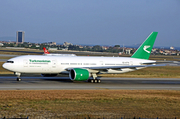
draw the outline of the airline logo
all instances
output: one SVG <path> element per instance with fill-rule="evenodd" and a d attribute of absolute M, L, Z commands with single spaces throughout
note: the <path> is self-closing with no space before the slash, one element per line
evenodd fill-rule
<path fill-rule="evenodd" d="M 48 60 L 33 60 L 29 59 L 30 62 L 37 62 L 42 63 L 40 62 L 44 63 L 48 63 L 52 61 Z"/>
<path fill-rule="evenodd" d="M 48 51 L 46 50 L 45 49 L 45 53 L 48 54 Z"/>
<path fill-rule="evenodd" d="M 150 53 L 150 51 L 146 50 L 151 46 L 149 45 L 145 45 L 143 49 L 145 52 Z"/>
<path fill-rule="evenodd" d="M 46 48 L 44 46 L 43 51 L 44 49 L 44 54 L 50 54 Z"/>

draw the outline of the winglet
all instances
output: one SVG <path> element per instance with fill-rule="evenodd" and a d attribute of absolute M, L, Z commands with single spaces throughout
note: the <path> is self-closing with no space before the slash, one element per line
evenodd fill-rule
<path fill-rule="evenodd" d="M 44 47 L 43 46 L 44 54 L 50 54 L 46 48 Z"/>
<path fill-rule="evenodd" d="M 151 53 L 151 51 L 153 47 L 155 40 L 157 36 L 158 32 L 152 32 L 148 37 L 141 45 L 131 57 L 133 58 L 144 59 L 149 59 L 149 57 Z"/>

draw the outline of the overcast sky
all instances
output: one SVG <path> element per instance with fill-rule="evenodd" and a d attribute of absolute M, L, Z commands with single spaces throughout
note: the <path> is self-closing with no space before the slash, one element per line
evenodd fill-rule
<path fill-rule="evenodd" d="M 14 37 L 14 42 L 16 39 L 16 31 L 21 30 L 25 31 L 25 42 L 47 42 L 54 41 L 52 42 L 62 43 L 66 41 L 75 44 L 103 45 L 109 45 L 122 44 L 126 45 L 141 44 L 152 31 L 157 31 L 158 35 L 154 46 L 171 46 L 180 47 L 180 0 L 0 0 L 0 37 Z"/>

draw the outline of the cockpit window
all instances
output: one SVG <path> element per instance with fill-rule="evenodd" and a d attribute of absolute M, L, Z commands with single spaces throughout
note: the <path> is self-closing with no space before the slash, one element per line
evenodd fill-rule
<path fill-rule="evenodd" d="M 6 63 L 14 63 L 14 61 L 6 61 Z"/>

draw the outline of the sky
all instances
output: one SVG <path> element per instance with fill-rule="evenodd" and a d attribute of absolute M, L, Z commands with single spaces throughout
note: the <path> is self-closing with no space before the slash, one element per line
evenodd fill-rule
<path fill-rule="evenodd" d="M 59 43 L 68 42 L 75 44 L 100 45 L 107 45 L 111 46 L 116 45 L 120 45 L 124 44 L 125 46 L 137 44 L 141 44 L 148 36 L 152 31 L 157 31 L 158 35 L 154 46 L 168 46 L 180 47 L 180 0 L 0 0 L 0 40 L 4 38 L 9 38 L 9 40 L 16 40 L 16 31 L 20 30 L 25 31 L 25 42 L 43 43 L 44 42 L 55 42 Z"/>

